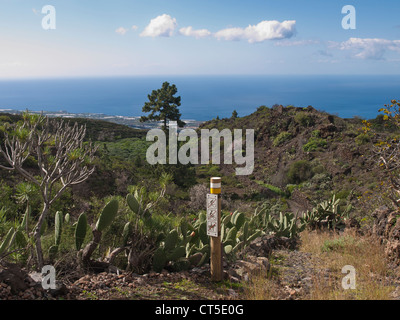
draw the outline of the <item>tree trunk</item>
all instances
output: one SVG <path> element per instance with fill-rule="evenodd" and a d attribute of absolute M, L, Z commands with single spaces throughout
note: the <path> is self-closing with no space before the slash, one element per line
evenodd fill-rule
<path fill-rule="evenodd" d="M 43 268 L 44 264 L 43 254 L 41 244 L 41 229 L 44 221 L 48 213 L 49 209 L 48 203 L 44 203 L 44 206 L 38 222 L 35 229 L 34 236 L 36 248 L 37 262 L 37 266 L 40 271 Z"/>
<path fill-rule="evenodd" d="M 122 246 L 124 247 L 120 247 L 113 250 L 110 255 L 108 261 L 111 266 L 114 262 L 114 261 L 118 254 L 119 254 L 125 250 L 126 250 L 126 247 Z"/>
<path fill-rule="evenodd" d="M 93 232 L 93 240 L 88 244 L 86 246 L 83 251 L 82 256 L 82 260 L 84 268 L 86 268 L 90 267 L 91 261 L 91 256 L 99 244 L 101 239 L 102 233 L 99 231 L 95 229 L 91 232 Z"/>

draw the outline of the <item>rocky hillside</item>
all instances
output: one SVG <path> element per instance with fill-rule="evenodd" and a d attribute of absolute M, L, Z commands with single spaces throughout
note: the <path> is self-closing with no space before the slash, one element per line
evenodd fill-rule
<path fill-rule="evenodd" d="M 210 176 L 221 176 L 223 180 L 223 195 L 228 200 L 226 210 L 234 210 L 243 206 L 254 206 L 269 200 L 270 204 L 278 204 L 279 210 L 296 212 L 309 209 L 317 202 L 331 198 L 333 194 L 345 201 L 351 201 L 357 214 L 364 216 L 369 193 L 379 193 L 381 178 L 379 169 L 369 158 L 372 143 L 370 137 L 360 131 L 363 122 L 359 118 L 345 119 L 316 110 L 312 107 L 304 108 L 276 106 L 270 108 L 262 106 L 249 116 L 210 120 L 199 128 L 218 129 L 255 129 L 255 166 L 252 174 L 248 176 L 236 176 L 235 165 L 197 165 L 194 171 L 188 166 L 162 166 L 156 170 L 146 163 L 145 152 L 148 144 L 145 140 L 146 131 L 97 120 L 85 119 L 69 119 L 87 126 L 87 138 L 97 142 L 99 146 L 97 169 L 87 182 L 75 188 L 73 194 L 86 199 L 92 196 L 103 197 L 112 194 L 125 194 L 127 186 L 146 181 L 150 186 L 157 177 L 160 170 L 170 170 L 176 179 L 190 181 L 190 185 L 182 187 L 180 181 L 174 181 L 173 191 L 170 198 L 173 208 L 182 208 L 182 212 L 192 205 L 188 203 L 190 186 L 198 184 L 208 187 Z M 11 185 L 21 181 L 19 175 L 0 170 L 0 178 Z M 13 122 L 19 120 L 19 116 L 3 115 L 1 122 Z M 382 119 L 378 117 L 372 123 L 377 130 L 382 127 Z M 373 202 L 367 212 L 372 213 L 377 206 Z M 83 205 L 78 205 L 76 210 L 81 211 Z M 36 166 L 32 163 L 32 170 Z"/>
<path fill-rule="evenodd" d="M 372 144 L 370 137 L 361 132 L 362 122 L 359 118 L 345 119 L 316 110 L 310 106 L 306 108 L 275 106 L 271 108 L 261 106 L 253 114 L 243 117 L 235 117 L 218 120 L 213 120 L 203 124 L 200 128 L 237 129 L 255 129 L 255 167 L 253 173 L 248 176 L 235 176 L 233 165 L 220 165 L 220 173 L 223 178 L 224 193 L 232 199 L 248 199 L 261 201 L 272 198 L 282 198 L 288 209 L 295 211 L 309 209 L 314 201 L 320 201 L 332 197 L 332 193 L 342 199 L 352 200 L 354 205 L 362 199 L 364 195 L 380 186 L 380 170 L 369 159 Z M 379 117 L 373 121 L 374 127 L 379 128 L 381 123 Z M 357 204 L 355 208 L 361 210 Z"/>
<path fill-rule="evenodd" d="M 232 129 L 255 129 L 255 168 L 250 176 L 236 176 L 233 165 L 202 164 L 195 166 L 151 166 L 145 162 L 146 149 L 145 132 L 99 122 L 77 120 L 87 124 L 88 136 L 99 144 L 96 172 L 89 180 L 67 192 L 54 206 L 54 211 L 64 211 L 70 214 L 62 239 L 59 255 L 52 263 L 57 267 L 59 286 L 55 291 L 41 289 L 39 275 L 26 267 L 26 257 L 18 254 L 10 257 L 10 264 L 4 260 L 0 265 L 0 299 L 158 299 L 248 299 L 252 300 L 277 299 L 398 299 L 400 295 L 399 256 L 400 249 L 398 212 L 382 206 L 384 201 L 380 189 L 384 176 L 371 157 L 372 137 L 360 130 L 364 123 L 359 119 L 343 119 L 314 109 L 276 106 L 271 108 L 261 107 L 250 116 L 211 120 L 200 128 Z M 179 242 L 195 236 L 193 250 L 207 248 L 207 238 L 202 242 L 200 225 L 205 225 L 204 203 L 210 176 L 222 176 L 223 186 L 224 240 L 240 244 L 238 234 L 250 226 L 250 215 L 258 205 L 268 206 L 264 217 L 256 214 L 251 227 L 261 228 L 267 232 L 231 255 L 233 247 L 226 242 L 224 258 L 224 280 L 221 284 L 210 283 L 210 267 L 206 259 L 196 264 L 188 260 L 186 249 L 180 258 L 191 263 L 181 270 L 174 261 L 164 263 L 161 269 L 154 267 L 154 252 L 166 249 L 158 240 L 160 233 L 181 235 L 176 237 L 177 248 L 184 248 Z M 120 245 L 128 218 L 138 226 L 144 222 L 133 215 L 131 206 L 125 202 L 128 186 L 158 186 L 158 176 L 169 169 L 174 179 L 166 188 L 165 201 L 159 203 L 152 213 L 152 225 L 132 234 L 128 248 L 133 254 L 142 250 L 140 243 L 148 245 L 143 264 L 131 271 L 126 265 L 126 256 L 112 264 L 107 257 L 112 248 Z M 95 274 L 81 267 L 73 239 L 74 225 L 69 225 L 69 218 L 76 222 L 79 213 L 86 212 L 93 223 L 110 196 L 119 196 L 118 216 L 104 235 L 95 260 L 108 266 Z M 353 219 L 344 219 L 335 225 L 337 229 L 324 229 L 326 220 L 314 224 L 307 220 L 307 228 L 289 234 L 290 239 L 280 235 L 273 216 L 280 211 L 300 212 L 313 208 L 316 202 L 330 199 L 333 194 L 346 206 L 350 202 L 353 206 Z M 22 215 L 25 205 L 19 200 L 24 193 L 28 193 L 33 216 L 37 216 L 41 203 L 34 189 L 30 190 L 15 173 L 2 172 L 0 203 L 4 206 L 2 240 L 15 216 Z M 351 265 L 357 268 L 357 291 L 343 291 L 340 286 L 343 265 Z M 43 232 L 43 242 L 50 262 L 50 245 L 54 242 L 53 227 L 56 220 L 51 219 L 48 227 Z M 389 136 L 397 132 L 382 131 L 382 118 L 372 120 L 372 127 Z M 197 229 L 184 231 L 183 219 L 191 222 Z M 194 181 L 188 186 L 178 185 L 177 178 Z M 25 163 L 29 170 L 35 170 L 35 158 Z M 18 120 L 11 117 L 0 121 L 9 122 Z M 358 227 L 364 223 L 372 231 Z M 243 218 L 240 227 L 237 218 L 240 214 Z M 293 215 L 284 215 L 297 222 Z M 386 257 L 390 257 L 390 263 L 386 263 Z"/>

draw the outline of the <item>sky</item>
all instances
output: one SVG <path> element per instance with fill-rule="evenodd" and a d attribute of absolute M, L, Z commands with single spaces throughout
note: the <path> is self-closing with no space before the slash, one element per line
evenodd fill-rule
<path fill-rule="evenodd" d="M 400 74 L 400 0 L 328 0 L 158 0 L 45 0 L 0 0 L 0 79 L 41 78 L 137 76 L 148 75 L 199 75 L 352 74 Z M 341 12 L 345 5 L 351 5 L 355 10 L 355 16 L 349 16 L 350 11 Z M 355 21 L 355 29 L 343 28 Z"/>

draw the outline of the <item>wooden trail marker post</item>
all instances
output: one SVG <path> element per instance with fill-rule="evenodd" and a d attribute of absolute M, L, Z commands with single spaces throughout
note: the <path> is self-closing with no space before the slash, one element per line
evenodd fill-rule
<path fill-rule="evenodd" d="M 211 280 L 216 282 L 223 281 L 222 247 L 221 242 L 221 177 L 214 177 L 210 179 L 210 194 L 207 194 L 207 235 L 210 236 L 210 246 L 211 254 L 210 258 Z"/>

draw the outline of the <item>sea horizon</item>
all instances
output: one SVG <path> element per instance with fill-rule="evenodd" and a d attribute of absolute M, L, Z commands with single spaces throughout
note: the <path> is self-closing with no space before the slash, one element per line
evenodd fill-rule
<path fill-rule="evenodd" d="M 234 109 L 241 117 L 255 112 L 258 107 L 263 105 L 270 107 L 276 104 L 304 107 L 312 106 L 316 109 L 345 118 L 359 117 L 369 119 L 377 117 L 379 109 L 392 100 L 400 98 L 400 75 L 326 75 L 310 74 L 305 75 L 144 75 L 109 77 L 86 77 L 19 79 L 0 79 L 0 109 L 44 111 L 65 111 L 69 113 L 87 113 L 136 117 L 143 115 L 141 109 L 152 90 L 159 89 L 164 81 L 177 85 L 177 96 L 181 96 L 183 102 L 179 108 L 183 119 L 192 119 L 198 121 L 206 121 L 217 117 L 222 118 L 230 117 Z"/>

